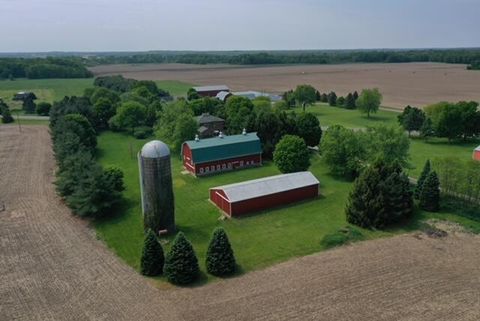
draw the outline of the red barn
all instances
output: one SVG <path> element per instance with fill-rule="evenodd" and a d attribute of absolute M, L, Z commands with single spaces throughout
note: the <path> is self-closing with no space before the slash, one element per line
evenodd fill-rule
<path fill-rule="evenodd" d="M 193 89 L 197 92 L 199 96 L 204 97 L 215 97 L 221 92 L 230 92 L 230 89 L 225 85 L 214 85 L 210 86 L 205 86 L 193 87 Z"/>
<path fill-rule="evenodd" d="M 220 208 L 227 215 L 231 217 L 241 216 L 241 215 L 284 205 L 300 201 L 317 197 L 319 190 L 319 182 L 311 172 L 298 172 L 295 173 L 279 175 L 258 179 L 212 188 L 210 190 L 210 200 Z"/>
<path fill-rule="evenodd" d="M 182 146 L 182 155 L 184 167 L 190 172 L 196 176 L 208 175 L 248 167 L 261 166 L 262 162 L 262 150 L 260 140 L 256 133 L 245 133 L 238 135 L 225 136 L 222 134 L 216 137 L 204 139 L 198 139 L 198 137 L 194 140 L 184 142 Z"/>
<path fill-rule="evenodd" d="M 474 150 L 473 155 L 473 159 L 479 161 L 480 161 L 480 146 L 479 146 Z"/>

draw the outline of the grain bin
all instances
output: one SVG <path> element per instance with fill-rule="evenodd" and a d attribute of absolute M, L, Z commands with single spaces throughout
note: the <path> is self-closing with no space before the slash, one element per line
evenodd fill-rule
<path fill-rule="evenodd" d="M 158 140 L 154 140 L 144 145 L 138 156 L 140 176 L 140 180 L 142 207 L 145 229 L 150 228 L 157 233 L 166 232 L 170 233 L 175 231 L 174 204 L 174 197 L 173 193 L 170 154 L 168 146 L 164 143 Z"/>

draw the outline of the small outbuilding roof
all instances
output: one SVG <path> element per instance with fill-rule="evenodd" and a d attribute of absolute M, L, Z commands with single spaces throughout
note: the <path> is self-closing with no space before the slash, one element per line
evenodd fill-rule
<path fill-rule="evenodd" d="M 192 159 L 194 163 L 202 163 L 219 160 L 228 159 L 245 156 L 261 154 L 262 150 L 260 140 L 256 133 L 248 133 L 244 134 L 227 136 L 221 135 L 217 137 L 195 140 L 186 141 L 184 144 L 188 145 L 192 153 Z"/>
<path fill-rule="evenodd" d="M 164 143 L 158 140 L 154 140 L 149 142 L 144 145 L 141 151 L 141 156 L 145 158 L 159 158 L 171 155 L 168 146 Z"/>
<path fill-rule="evenodd" d="M 229 92 L 230 90 L 228 86 L 224 85 L 211 85 L 209 86 L 203 86 L 193 87 L 197 92 L 201 92 L 218 91 L 224 91 Z"/>
<path fill-rule="evenodd" d="M 220 91 L 216 96 L 216 98 L 224 102 L 226 99 L 227 98 L 232 95 L 230 92 L 226 91 Z"/>
<path fill-rule="evenodd" d="M 299 172 L 287 174 L 284 174 L 273 176 L 227 185 L 216 187 L 211 189 L 222 190 L 230 202 L 237 202 L 259 197 L 278 193 L 292 190 L 300 188 L 319 184 L 318 180 L 311 172 L 308 171 L 304 172 Z"/>
<path fill-rule="evenodd" d="M 480 147 L 479 145 L 476 149 L 475 147 L 475 151 L 479 151 L 480 153 Z"/>
<path fill-rule="evenodd" d="M 214 122 L 223 122 L 224 120 L 224 119 L 217 117 L 208 113 L 204 113 L 200 116 L 197 116 L 196 118 L 197 122 L 201 125 Z"/>

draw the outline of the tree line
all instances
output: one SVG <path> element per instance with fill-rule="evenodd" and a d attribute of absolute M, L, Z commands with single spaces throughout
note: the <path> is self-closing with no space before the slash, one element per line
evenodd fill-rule
<path fill-rule="evenodd" d="M 105 55 L 93 57 L 89 62 L 93 64 L 145 63 L 176 63 L 199 64 L 210 64 L 223 63 L 239 65 L 284 64 L 327 64 L 350 63 L 394 63 L 417 62 L 436 62 L 477 65 L 480 60 L 480 49 L 476 48 L 466 49 L 424 49 L 402 50 L 339 50 L 317 51 L 274 51 L 252 52 L 195 52 L 191 53 L 183 52 L 160 52 L 138 53 L 115 55 Z"/>
<path fill-rule="evenodd" d="M 34 79 L 57 78 L 88 78 L 93 77 L 93 74 L 87 69 L 83 59 L 75 57 L 63 58 L 57 58 L 49 57 L 47 58 L 0 58 L 0 79 L 6 79 L 25 78 Z"/>

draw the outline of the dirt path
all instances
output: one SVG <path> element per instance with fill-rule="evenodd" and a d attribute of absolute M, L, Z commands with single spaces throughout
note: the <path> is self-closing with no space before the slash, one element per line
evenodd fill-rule
<path fill-rule="evenodd" d="M 480 320 L 480 237 L 457 232 L 440 239 L 432 239 L 423 235 L 406 235 L 387 239 L 365 242 L 286 262 L 261 271 L 195 288 L 159 290 L 123 263 L 100 242 L 84 221 L 75 218 L 56 196 L 52 185 L 54 165 L 47 128 L 43 126 L 25 126 L 21 135 L 16 126 L 0 126 L 0 202 L 5 201 L 6 209 L 0 213 L 0 320 L 214 320 L 472 320 Z"/>
<path fill-rule="evenodd" d="M 75 218 L 56 196 L 52 185 L 54 166 L 49 135 L 46 126 L 24 126 L 20 135 L 16 126 L 0 126 L 0 202 L 5 202 L 6 210 L 0 213 L 0 320 L 177 320 L 174 307 L 168 301 L 167 294 L 156 289 L 129 267 L 124 264 L 100 242 L 96 240 L 94 234 L 84 221 Z"/>

